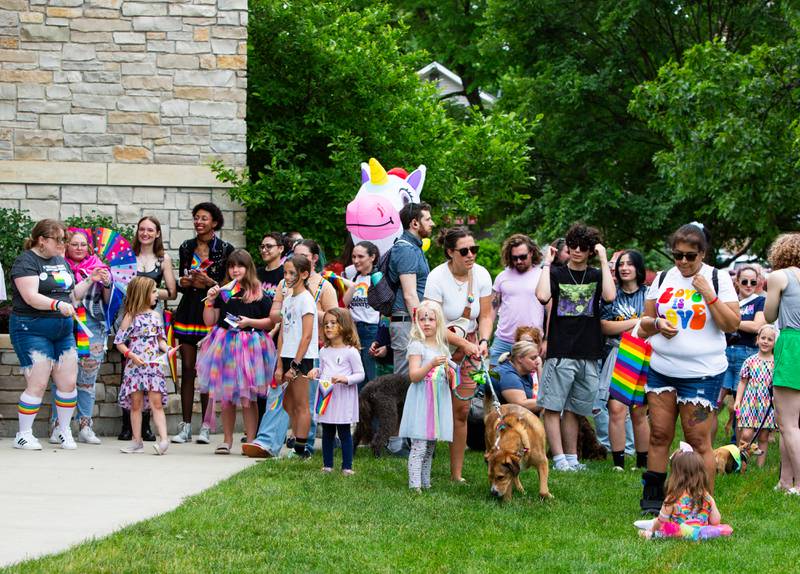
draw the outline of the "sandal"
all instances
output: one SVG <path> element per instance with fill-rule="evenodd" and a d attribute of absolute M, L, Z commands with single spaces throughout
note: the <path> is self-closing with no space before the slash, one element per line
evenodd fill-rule
<path fill-rule="evenodd" d="M 216 447 L 214 454 L 219 455 L 229 455 L 231 450 L 231 446 L 225 443 L 223 443 Z"/>
<path fill-rule="evenodd" d="M 344 469 L 343 468 L 342 473 L 344 476 L 351 476 L 355 474 L 353 470 L 351 469 Z"/>

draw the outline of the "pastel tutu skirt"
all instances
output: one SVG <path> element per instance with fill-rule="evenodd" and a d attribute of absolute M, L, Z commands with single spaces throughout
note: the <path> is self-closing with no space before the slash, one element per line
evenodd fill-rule
<path fill-rule="evenodd" d="M 277 353 L 273 342 L 269 334 L 262 331 L 234 331 L 215 326 L 209 334 L 199 344 L 196 366 L 200 393 L 209 393 L 209 399 L 214 402 L 219 401 L 223 404 L 237 404 L 243 401 L 255 401 L 257 397 L 265 397 L 276 366 Z"/>

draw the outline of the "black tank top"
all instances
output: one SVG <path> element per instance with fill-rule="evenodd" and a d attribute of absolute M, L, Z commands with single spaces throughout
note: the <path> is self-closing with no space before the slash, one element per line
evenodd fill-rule
<path fill-rule="evenodd" d="M 162 267 L 163 257 L 159 257 L 156 261 L 155 267 L 149 271 L 137 271 L 137 276 L 141 276 L 150 278 L 154 280 L 157 287 L 160 287 L 163 279 L 163 272 Z"/>

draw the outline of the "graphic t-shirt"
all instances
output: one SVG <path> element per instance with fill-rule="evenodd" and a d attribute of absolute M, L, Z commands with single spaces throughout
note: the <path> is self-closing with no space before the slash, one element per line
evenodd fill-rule
<path fill-rule="evenodd" d="M 602 291 L 602 275 L 600 269 L 589 267 L 584 271 L 572 271 L 566 266 L 555 267 L 551 266 L 550 275 L 552 306 L 548 337 L 547 358 L 564 358 L 594 360 L 601 359 L 603 355 L 604 340 L 600 327 L 600 306 Z"/>
<path fill-rule="evenodd" d="M 492 283 L 490 273 L 483 267 L 474 263 L 472 270 L 472 290 L 473 300 L 471 304 L 468 303 L 469 287 L 469 280 L 462 283 L 454 278 L 447 263 L 443 263 L 435 268 L 428 276 L 423 297 L 437 302 L 442 305 L 445 321 L 449 323 L 461 317 L 465 309 L 469 305 L 470 309 L 468 333 L 474 332 L 477 328 L 477 321 L 480 311 L 480 298 L 491 295 Z"/>
<path fill-rule="evenodd" d="M 371 275 L 358 275 L 352 280 L 355 284 L 353 295 L 349 307 L 352 318 L 355 322 L 362 322 L 372 324 L 377 324 L 380 319 L 380 313 L 372 308 L 368 303 L 367 298 L 369 288 L 371 284 Z"/>
<path fill-rule="evenodd" d="M 765 304 L 766 297 L 754 294 L 740 301 L 739 301 L 741 321 L 753 321 L 757 312 L 763 312 Z M 749 333 L 738 330 L 736 332 L 728 336 L 728 345 L 732 346 L 737 345 L 757 348 L 756 337 L 756 333 Z"/>
<path fill-rule="evenodd" d="M 533 267 L 523 274 L 512 268 L 505 269 L 495 278 L 493 290 L 500 295 L 499 319 L 495 336 L 505 342 L 513 343 L 516 330 L 519 326 L 535 326 L 543 332 L 544 308 L 535 296 L 535 292 L 542 269 Z"/>
<path fill-rule="evenodd" d="M 312 328 L 312 337 L 304 358 L 314 359 L 318 358 L 319 348 L 318 335 L 317 305 L 309 291 L 304 291 L 296 296 L 291 293 L 286 293 L 281 311 L 282 315 L 282 328 L 283 344 L 281 350 L 281 357 L 294 358 L 297 352 L 302 335 L 302 320 L 304 316 L 309 314 L 313 315 Z"/>
<path fill-rule="evenodd" d="M 657 278 L 647 291 L 646 300 L 656 300 L 657 316 L 670 322 L 678 328 L 678 332 L 671 340 L 658 333 L 649 339 L 653 349 L 650 367 L 660 373 L 679 378 L 692 378 L 717 375 L 727 369 L 725 333 L 719 329 L 707 307 L 707 303 L 692 285 L 692 277 L 683 277 L 677 267 L 667 270 L 660 287 Z M 726 273 L 718 273 L 719 293 L 719 304 L 738 301 L 731 277 Z M 712 285 L 713 267 L 703 264 L 699 272 Z"/>
<path fill-rule="evenodd" d="M 644 314 L 645 298 L 648 288 L 647 286 L 643 285 L 632 293 L 625 292 L 622 288 L 618 288 L 616 292 L 616 297 L 614 301 L 610 303 L 602 302 L 602 307 L 601 320 L 612 321 L 623 321 L 640 318 Z M 621 335 L 609 338 L 621 339 Z"/>
<path fill-rule="evenodd" d="M 15 261 L 11 269 L 12 287 L 12 309 L 15 314 L 29 316 L 37 316 L 60 317 L 61 313 L 56 310 L 38 310 L 26 303 L 18 290 L 14 281 L 17 278 L 35 276 L 39 279 L 38 293 L 65 303 L 71 303 L 70 294 L 74 287 L 75 281 L 71 270 L 63 257 L 59 255 L 46 259 L 39 256 L 32 250 L 25 250 Z"/>
<path fill-rule="evenodd" d="M 254 327 L 248 327 L 241 329 L 232 325 L 225 319 L 229 319 L 235 323 L 235 318 L 243 316 L 252 319 L 262 319 L 268 317 L 272 303 L 272 298 L 265 293 L 260 300 L 250 302 L 246 303 L 239 292 L 237 295 L 229 299 L 227 303 L 223 301 L 221 297 L 217 297 L 214 302 L 214 307 L 220 310 L 217 326 L 225 329 L 251 331 L 256 330 Z"/>
<path fill-rule="evenodd" d="M 281 265 L 273 270 L 269 271 L 263 268 L 257 268 L 257 276 L 262 285 L 263 290 L 270 298 L 270 300 L 274 299 L 278 285 L 284 276 L 284 270 L 283 265 Z"/>

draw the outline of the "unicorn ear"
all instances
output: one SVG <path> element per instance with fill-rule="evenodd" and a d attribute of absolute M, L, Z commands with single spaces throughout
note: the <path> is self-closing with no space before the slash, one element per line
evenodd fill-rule
<path fill-rule="evenodd" d="M 426 172 L 426 165 L 421 165 L 407 177 L 406 180 L 416 192 L 417 198 L 418 200 L 424 183 Z"/>
<path fill-rule="evenodd" d="M 367 163 L 363 162 L 361 164 L 361 183 L 363 184 L 369 181 L 370 177 L 369 166 Z"/>

